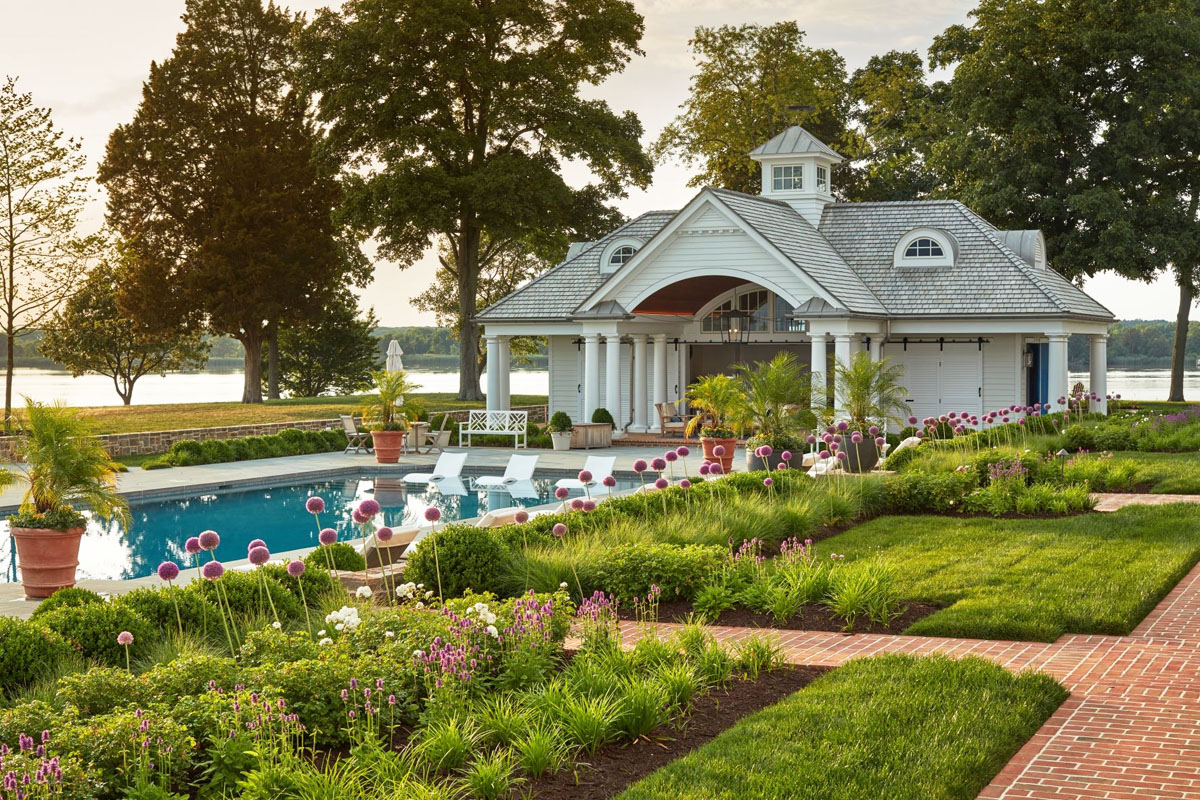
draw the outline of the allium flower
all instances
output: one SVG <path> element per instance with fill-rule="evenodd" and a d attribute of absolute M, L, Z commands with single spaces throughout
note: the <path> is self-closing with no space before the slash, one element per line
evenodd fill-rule
<path fill-rule="evenodd" d="M 555 497 L 560 500 L 565 500 L 569 494 L 569 490 L 564 487 L 558 487 L 555 491 Z"/>
<path fill-rule="evenodd" d="M 582 498 L 574 498 L 571 502 L 569 507 L 573 510 L 577 511 L 583 509 L 583 502 Z"/>
<path fill-rule="evenodd" d="M 690 454 L 690 449 L 685 445 L 680 445 L 675 451 L 678 457 L 683 458 L 687 458 Z"/>
<path fill-rule="evenodd" d="M 188 554 L 198 554 L 202 549 L 200 543 L 199 537 L 194 536 L 188 538 L 185 543 L 185 549 Z"/>
<path fill-rule="evenodd" d="M 883 448 L 886 443 L 886 439 L 884 437 L 880 436 L 875 439 L 875 443 L 878 448 Z"/>
<path fill-rule="evenodd" d="M 592 473 L 586 469 L 580 471 L 577 476 L 579 481 L 583 483 L 589 483 L 592 481 L 593 477 Z"/>
<path fill-rule="evenodd" d="M 852 443 L 857 444 L 861 443 L 863 439 L 862 434 L 856 430 L 850 437 Z"/>
<path fill-rule="evenodd" d="M 793 455 L 791 451 L 785 450 L 780 454 L 780 458 L 785 462 L 792 460 Z"/>
<path fill-rule="evenodd" d="M 123 646 L 127 646 L 132 644 L 134 640 L 132 633 L 128 631 L 121 631 L 117 637 L 117 643 Z"/>
<path fill-rule="evenodd" d="M 353 521 L 358 524 L 364 524 L 370 521 L 371 517 L 363 513 L 359 508 L 355 508 L 352 512 L 351 516 Z"/>
<path fill-rule="evenodd" d="M 219 562 L 214 560 L 207 563 L 202 567 L 201 573 L 203 578 L 210 580 L 217 580 L 224 574 L 224 566 Z"/>
<path fill-rule="evenodd" d="M 710 474 L 711 470 L 711 465 L 707 462 L 703 462 L 700 466 L 698 471 L 701 476 L 706 476 Z"/>
<path fill-rule="evenodd" d="M 514 516 L 514 521 L 518 524 L 523 524 L 528 521 L 529 517 L 528 512 L 522 510 L 515 513 Z"/>
<path fill-rule="evenodd" d="M 161 580 L 169 582 L 174 580 L 180 575 L 180 567 L 172 561 L 165 561 L 159 565 L 157 572 L 158 576 Z"/>
<path fill-rule="evenodd" d="M 643 459 L 636 459 L 633 463 L 632 467 L 634 472 L 639 474 L 647 470 L 647 462 Z"/>
<path fill-rule="evenodd" d="M 217 532 L 210 530 L 206 530 L 199 535 L 198 540 L 201 549 L 208 551 L 216 550 L 220 543 L 220 537 Z"/>
<path fill-rule="evenodd" d="M 724 456 L 726 451 L 724 445 L 716 445 L 713 450 L 713 455 L 719 458 Z"/>
<path fill-rule="evenodd" d="M 359 504 L 358 509 L 362 514 L 368 517 L 372 517 L 380 512 L 380 505 L 376 500 L 368 498 L 364 500 Z"/>
<path fill-rule="evenodd" d="M 915 416 L 910 416 L 909 415 L 908 420 L 909 425 L 916 425 L 918 421 L 917 417 Z"/>
<path fill-rule="evenodd" d="M 680 488 L 685 489 L 685 490 L 690 488 L 692 484 L 687 478 L 681 480 L 679 484 Z"/>
<path fill-rule="evenodd" d="M 873 437 L 878 435 L 880 430 L 878 426 L 872 425 L 868 428 L 868 434 Z"/>
<path fill-rule="evenodd" d="M 265 564 L 270 558 L 270 551 L 264 546 L 254 548 L 249 552 L 248 557 L 251 563 L 257 566 Z"/>
<path fill-rule="evenodd" d="M 763 479 L 764 486 L 769 487 L 773 486 L 774 482 L 772 478 L 768 477 Z"/>
<path fill-rule="evenodd" d="M 602 483 L 605 487 L 612 488 L 616 486 L 616 481 L 615 477 L 611 475 L 607 475 L 602 479 Z"/>
<path fill-rule="evenodd" d="M 318 540 L 321 545 L 331 545 L 337 542 L 338 538 L 337 531 L 331 528 L 326 528 L 319 531 Z"/>
<path fill-rule="evenodd" d="M 664 458 L 659 457 L 655 457 L 651 462 L 651 468 L 655 471 L 661 471 L 667 469 L 667 463 Z"/>
<path fill-rule="evenodd" d="M 782 461 L 776 464 L 776 470 L 788 470 L 788 463 Z"/>
<path fill-rule="evenodd" d="M 761 452 L 761 457 L 767 458 L 772 456 L 774 452 L 772 447 L 769 445 L 763 445 L 759 448 Z"/>
<path fill-rule="evenodd" d="M 392 539 L 394 535 L 394 531 L 388 526 L 381 526 L 375 533 L 377 541 L 386 543 Z"/>
<path fill-rule="evenodd" d="M 305 507 L 308 512 L 314 514 L 318 514 L 324 512 L 326 507 L 325 502 L 320 496 L 314 496 L 307 499 Z"/>
<path fill-rule="evenodd" d="M 426 509 L 424 513 L 424 517 L 428 522 L 436 523 L 441 517 L 441 511 L 436 507 L 431 506 Z"/>
<path fill-rule="evenodd" d="M 597 506 L 596 501 L 589 499 L 583 501 L 582 506 L 582 510 L 585 512 L 591 512 L 595 510 Z"/>
<path fill-rule="evenodd" d="M 664 457 L 665 461 L 669 463 L 674 462 L 678 460 L 678 455 L 675 450 L 669 450 L 664 453 Z"/>
<path fill-rule="evenodd" d="M 661 490 L 667 488 L 669 485 L 668 479 L 659 477 L 654 484 L 655 488 Z"/>
<path fill-rule="evenodd" d="M 286 568 L 289 575 L 295 578 L 298 578 L 304 574 L 306 570 L 306 565 L 304 561 L 300 560 L 294 560 L 289 562 Z"/>
<path fill-rule="evenodd" d="M 809 434 L 805 440 L 808 444 L 814 444 L 818 440 L 814 434 Z"/>
<path fill-rule="evenodd" d="M 553 526 L 552 531 L 553 535 L 560 538 L 564 536 L 567 532 L 567 526 L 562 523 L 557 523 Z"/>
<path fill-rule="evenodd" d="M 839 432 L 845 432 L 849 428 L 849 424 L 844 420 L 838 422 L 836 427 Z"/>
<path fill-rule="evenodd" d="M 723 466 L 719 463 L 712 463 L 710 466 L 710 474 L 715 475 L 719 475 L 723 474 Z"/>
<path fill-rule="evenodd" d="M 822 450 L 819 452 L 819 456 L 822 460 L 830 458 L 830 451 L 826 450 Z"/>
<path fill-rule="evenodd" d="M 363 599 L 368 599 L 373 597 L 373 590 L 368 586 L 364 585 L 357 588 L 355 593 L 358 598 Z"/>

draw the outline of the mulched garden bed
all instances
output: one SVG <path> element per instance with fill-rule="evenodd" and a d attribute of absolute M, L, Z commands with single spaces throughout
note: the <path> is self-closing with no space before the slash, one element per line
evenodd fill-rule
<path fill-rule="evenodd" d="M 590 756 L 583 756 L 579 764 L 521 787 L 534 800 L 607 800 L 660 767 L 683 756 L 711 740 L 744 717 L 775 703 L 802 688 L 829 669 L 823 668 L 787 666 L 762 675 L 757 681 L 735 681 L 727 689 L 714 691 L 696 699 L 680 730 L 668 725 L 659 728 L 649 738 L 626 744 L 609 744 Z"/>
<path fill-rule="evenodd" d="M 828 631 L 863 633 L 899 633 L 922 618 L 942 610 L 941 606 L 923 603 L 909 603 L 902 614 L 886 626 L 873 624 L 865 618 L 858 619 L 851 631 L 845 631 L 845 621 L 823 605 L 810 604 L 803 607 L 800 613 L 783 625 L 776 625 L 772 615 L 753 611 L 743 608 L 736 608 L 725 611 L 716 620 L 708 621 L 709 625 L 758 628 L 773 628 L 783 630 Z M 694 611 L 691 601 L 660 602 L 657 621 L 684 623 Z M 634 609 L 621 608 L 618 615 L 623 619 L 636 619 Z"/>

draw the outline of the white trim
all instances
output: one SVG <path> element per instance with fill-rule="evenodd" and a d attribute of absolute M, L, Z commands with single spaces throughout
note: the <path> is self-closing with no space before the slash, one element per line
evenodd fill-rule
<path fill-rule="evenodd" d="M 606 245 L 601 255 L 599 266 L 600 274 L 611 274 L 618 271 L 634 257 L 645 243 L 644 240 L 629 236 L 621 236 Z M 633 252 L 624 264 L 616 265 L 611 264 L 611 260 L 615 253 L 623 247 L 632 248 Z"/>
<path fill-rule="evenodd" d="M 958 245 L 956 239 L 948 232 L 938 229 L 926 227 L 920 227 L 910 231 L 900 238 L 894 250 L 893 259 L 894 268 L 945 268 L 954 266 L 958 253 Z M 930 239 L 938 245 L 944 253 L 940 256 L 919 257 L 905 255 L 908 247 L 918 239 Z"/>

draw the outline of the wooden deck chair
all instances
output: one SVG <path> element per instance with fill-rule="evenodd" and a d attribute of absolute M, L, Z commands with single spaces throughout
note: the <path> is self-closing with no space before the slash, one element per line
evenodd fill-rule
<path fill-rule="evenodd" d="M 371 452 L 367 442 L 370 437 L 370 433 L 359 431 L 351 415 L 339 415 L 347 438 L 347 445 L 343 453 L 367 453 Z"/>

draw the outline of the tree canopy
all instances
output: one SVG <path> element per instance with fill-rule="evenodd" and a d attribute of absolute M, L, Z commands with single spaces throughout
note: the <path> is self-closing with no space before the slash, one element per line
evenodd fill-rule
<path fill-rule="evenodd" d="M 344 290 L 336 293 L 323 314 L 309 322 L 282 328 L 278 338 L 280 383 L 282 389 L 295 397 L 315 397 L 331 392 L 338 394 L 355 394 L 371 386 L 371 372 L 382 365 L 377 351 L 378 341 L 374 333 L 377 323 L 372 309 L 364 316 L 359 316 L 357 298 L 350 292 Z"/>

